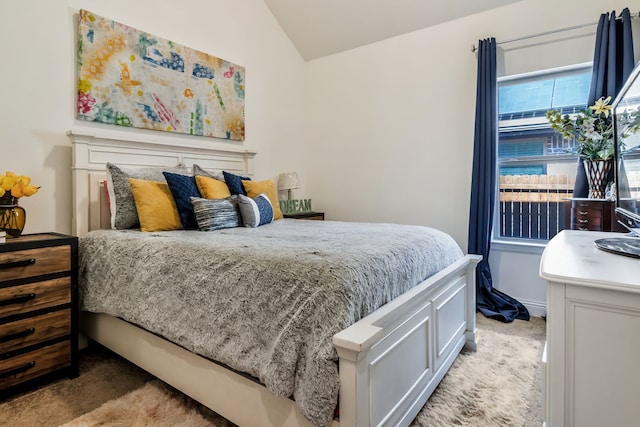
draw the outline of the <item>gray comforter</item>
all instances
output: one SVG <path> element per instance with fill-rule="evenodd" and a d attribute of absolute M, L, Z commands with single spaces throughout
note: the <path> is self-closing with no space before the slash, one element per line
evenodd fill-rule
<path fill-rule="evenodd" d="M 337 354 L 332 344 L 333 335 L 463 256 L 462 251 L 451 237 L 435 229 L 416 226 L 293 220 L 284 219 L 258 228 L 232 228 L 212 232 L 184 231 L 144 233 L 137 231 L 98 230 L 80 238 L 79 283 L 81 309 L 119 317 L 164 337 L 194 352 L 254 376 L 276 395 L 293 397 L 304 415 L 316 425 L 325 425 L 332 419 L 339 391 Z"/>

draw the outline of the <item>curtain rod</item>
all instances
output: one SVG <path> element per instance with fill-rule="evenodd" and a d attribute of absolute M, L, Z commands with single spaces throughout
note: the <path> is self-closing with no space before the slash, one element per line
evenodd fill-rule
<path fill-rule="evenodd" d="M 510 43 L 544 36 L 578 29 L 586 27 L 593 26 L 598 24 L 598 22 L 594 22 L 592 23 L 587 23 L 564 28 L 549 31 L 526 36 L 522 37 L 495 43 L 498 45 Z M 640 14 L 638 12 L 630 13 L 631 19 L 639 18 Z M 471 48 L 471 52 L 475 53 L 478 49 L 476 45 L 472 44 Z M 617 17 L 616 19 L 621 19 L 621 17 Z"/>

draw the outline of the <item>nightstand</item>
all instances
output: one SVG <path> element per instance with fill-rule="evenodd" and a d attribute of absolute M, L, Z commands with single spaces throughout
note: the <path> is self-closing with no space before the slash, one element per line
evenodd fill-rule
<path fill-rule="evenodd" d="M 301 213 L 283 214 L 284 218 L 296 219 L 315 220 L 324 220 L 324 212 L 309 212 L 305 213 Z"/>
<path fill-rule="evenodd" d="M 78 270 L 77 265 L 78 243 L 77 237 L 53 233 L 27 234 L 15 239 L 7 239 L 6 243 L 0 245 L 0 396 L 34 385 L 37 381 L 43 381 L 59 375 L 78 376 L 78 349 L 77 294 Z"/>

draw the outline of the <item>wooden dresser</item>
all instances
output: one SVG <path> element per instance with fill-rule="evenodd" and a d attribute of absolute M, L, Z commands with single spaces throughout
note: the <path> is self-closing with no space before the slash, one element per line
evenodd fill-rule
<path fill-rule="evenodd" d="M 570 201 L 569 218 L 567 222 L 572 230 L 627 232 L 626 229 L 617 223 L 615 215 L 615 202 L 608 200 L 600 199 L 572 198 Z"/>
<path fill-rule="evenodd" d="M 78 242 L 77 237 L 53 233 L 23 235 L 16 239 L 7 239 L 6 243 L 0 245 L 0 396 L 5 395 L 58 375 L 78 376 L 77 283 L 77 264 Z"/>
<path fill-rule="evenodd" d="M 543 414 L 547 427 L 579 427 L 634 426 L 640 425 L 638 395 L 640 388 L 640 341 L 637 336 L 640 330 L 640 260 L 603 251 L 594 246 L 595 239 L 625 236 L 615 233 L 563 230 L 547 244 L 541 260 L 540 275 L 547 283 L 547 339 L 543 359 Z"/>

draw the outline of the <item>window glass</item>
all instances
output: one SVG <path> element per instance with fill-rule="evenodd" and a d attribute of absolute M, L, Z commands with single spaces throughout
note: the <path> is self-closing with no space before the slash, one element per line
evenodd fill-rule
<path fill-rule="evenodd" d="M 560 77 L 555 78 L 554 90 L 552 100 L 550 107 L 554 109 L 561 109 L 564 107 L 572 107 L 576 106 L 582 108 L 586 105 L 590 86 L 591 72 L 589 72 Z"/>
<path fill-rule="evenodd" d="M 549 109 L 553 95 L 554 84 L 554 80 L 546 80 L 512 84 L 499 87 L 499 115 Z"/>
<path fill-rule="evenodd" d="M 502 159 L 523 158 L 533 156 L 539 156 L 543 155 L 545 141 L 534 137 L 532 138 L 519 141 L 504 141 L 499 144 L 498 158 Z M 499 167 L 499 175 L 540 175 L 546 173 L 546 165 L 542 164 L 523 164 L 515 166 L 509 166 L 503 165 Z"/>
<path fill-rule="evenodd" d="M 548 240 L 568 225 L 567 201 L 572 195 L 578 157 L 573 153 L 577 142 L 565 140 L 550 128 L 545 114 L 548 109 L 559 109 L 566 114 L 574 113 L 586 108 L 591 76 L 591 66 L 581 66 L 573 69 L 551 70 L 521 77 L 510 77 L 498 82 L 499 116 L 498 161 L 499 184 L 494 238 L 528 240 Z"/>

